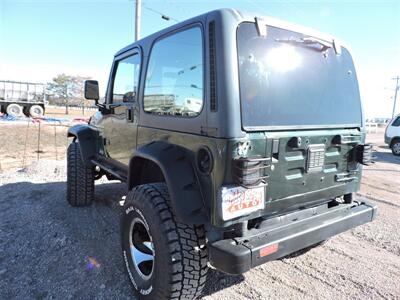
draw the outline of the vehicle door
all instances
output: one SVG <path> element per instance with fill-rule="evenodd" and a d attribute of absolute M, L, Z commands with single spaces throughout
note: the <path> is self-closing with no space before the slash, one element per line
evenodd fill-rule
<path fill-rule="evenodd" d="M 136 148 L 138 117 L 139 119 L 139 103 L 138 96 L 141 60 L 140 53 L 137 48 L 116 57 L 113 65 L 112 76 L 109 86 L 109 91 L 107 97 L 107 106 L 110 112 L 108 117 L 109 121 L 104 131 L 104 138 L 105 148 L 109 157 L 127 166 L 133 150 Z"/>

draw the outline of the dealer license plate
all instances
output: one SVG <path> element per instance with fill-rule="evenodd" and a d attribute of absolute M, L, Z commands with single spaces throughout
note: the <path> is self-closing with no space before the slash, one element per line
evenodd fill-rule
<path fill-rule="evenodd" d="M 265 203 L 264 186 L 247 189 L 238 185 L 233 187 L 222 187 L 220 190 L 220 197 L 222 213 L 222 220 L 228 220 L 240 216 L 249 214 L 260 209 L 264 209 Z"/>

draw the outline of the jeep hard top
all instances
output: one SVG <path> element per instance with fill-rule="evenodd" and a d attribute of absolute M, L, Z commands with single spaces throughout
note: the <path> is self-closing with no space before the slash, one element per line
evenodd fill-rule
<path fill-rule="evenodd" d="M 128 187 L 121 224 L 122 256 L 135 291 L 143 299 L 175 299 L 199 297 L 206 280 L 208 265 L 230 274 L 242 273 L 256 266 L 317 245 L 334 235 L 373 220 L 377 208 L 353 197 L 360 185 L 362 165 L 371 163 L 371 145 L 366 145 L 362 110 L 355 68 L 348 48 L 335 38 L 298 26 L 255 14 L 229 9 L 210 12 L 175 25 L 140 40 L 122 49 L 115 55 L 104 101 L 99 102 L 99 90 L 97 81 L 86 81 L 85 97 L 96 101 L 99 111 L 94 114 L 88 125 L 76 125 L 67 134 L 74 139 L 68 149 L 68 164 L 67 199 L 72 206 L 90 205 L 94 197 L 94 181 L 102 176 L 126 182 Z"/>

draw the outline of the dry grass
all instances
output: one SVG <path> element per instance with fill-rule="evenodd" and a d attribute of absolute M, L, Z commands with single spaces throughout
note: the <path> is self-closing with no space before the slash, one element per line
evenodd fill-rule
<path fill-rule="evenodd" d="M 31 163 L 41 159 L 46 158 L 61 160 L 65 158 L 66 148 L 68 144 L 67 135 L 68 126 L 61 125 L 45 124 L 46 123 L 38 124 L 29 123 L 23 124 L 14 124 L 10 122 L 10 124 L 0 124 L 0 135 L 3 139 L 0 143 L 0 171 L 18 168 L 22 168 L 31 164 Z"/>
<path fill-rule="evenodd" d="M 66 148 L 68 144 L 67 135 L 68 125 L 54 124 L 43 122 L 41 124 L 29 122 L 23 123 L 10 122 L 0 124 L 0 172 L 11 169 L 22 168 L 29 165 L 33 162 L 46 158 L 51 159 L 61 160 L 65 159 L 66 152 Z M 82 118 L 88 118 L 96 112 L 92 110 L 85 109 L 84 115 L 81 109 L 73 108 L 69 108 L 69 114 L 66 116 L 64 107 L 54 107 L 48 106 L 46 109 L 46 116 L 51 117 L 67 119 Z"/>
<path fill-rule="evenodd" d="M 67 118 L 82 117 L 89 117 L 95 113 L 95 110 L 90 109 L 85 109 L 83 114 L 82 109 L 78 108 L 71 108 L 70 106 L 68 114 L 69 115 L 65 114 L 65 107 L 59 107 L 47 106 L 46 109 L 46 116 L 57 117 Z"/>

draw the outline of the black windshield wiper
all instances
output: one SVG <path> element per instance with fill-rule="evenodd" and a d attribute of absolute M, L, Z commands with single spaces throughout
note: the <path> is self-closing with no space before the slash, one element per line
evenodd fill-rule
<path fill-rule="evenodd" d="M 308 47 L 308 46 L 319 45 L 323 47 L 319 49 L 313 48 L 312 49 L 322 52 L 326 51 L 328 49 L 333 47 L 332 43 L 327 42 L 322 40 L 310 37 L 296 39 L 298 38 L 289 37 L 291 38 L 281 39 L 275 39 L 276 43 L 277 42 L 292 44 Z"/>

